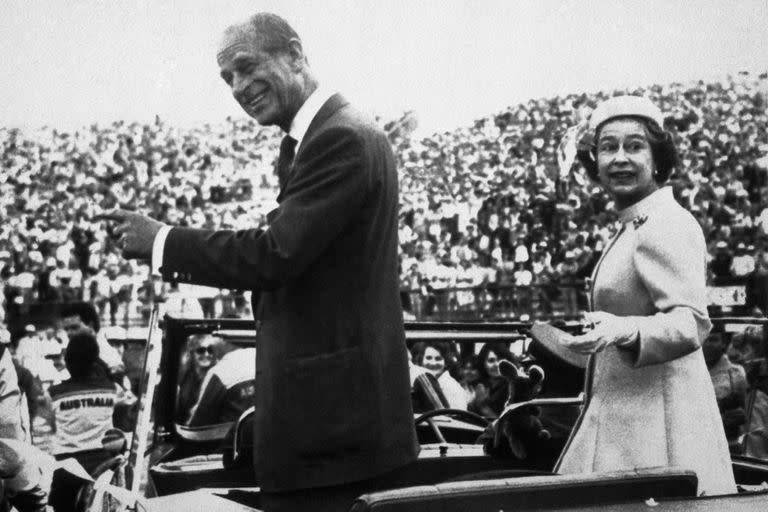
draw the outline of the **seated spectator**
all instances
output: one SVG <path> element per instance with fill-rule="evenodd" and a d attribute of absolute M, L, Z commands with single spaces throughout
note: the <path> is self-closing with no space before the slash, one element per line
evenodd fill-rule
<path fill-rule="evenodd" d="M 31 441 L 32 428 L 31 427 L 38 412 L 41 407 L 46 405 L 45 393 L 42 386 L 40 379 L 35 376 L 26 368 L 17 362 L 15 358 L 13 360 L 18 377 L 18 382 L 21 395 L 22 421 L 24 430 L 29 433 L 29 440 Z"/>
<path fill-rule="evenodd" d="M 748 251 L 747 247 L 743 242 L 739 242 L 736 247 L 735 255 L 731 263 L 731 274 L 738 279 L 743 280 L 755 271 L 756 263 L 754 256 Z M 752 247 L 752 251 L 754 251 L 754 247 Z"/>
<path fill-rule="evenodd" d="M 57 460 L 72 457 L 76 458 L 86 471 L 90 473 L 102 462 L 109 458 L 111 454 L 102 447 L 102 440 L 105 433 L 113 427 L 113 414 L 118 397 L 118 387 L 99 370 L 99 346 L 92 331 L 83 329 L 72 333 L 65 354 L 65 364 L 71 377 L 60 384 L 53 386 L 49 389 L 54 417 L 53 453 Z"/>
<path fill-rule="evenodd" d="M 449 348 L 447 344 L 443 342 L 431 341 L 416 343 L 413 348 L 414 358 L 414 363 L 423 367 L 435 377 L 442 393 L 445 397 L 449 408 L 467 410 L 467 400 L 466 393 L 459 382 L 450 375 L 447 366 L 447 362 L 449 359 Z"/>
<path fill-rule="evenodd" d="M 188 425 L 193 427 L 231 422 L 237 420 L 244 411 L 254 405 L 255 393 L 256 348 L 238 348 L 223 355 L 216 365 L 208 371 L 203 380 L 199 397 L 190 414 Z"/>
<path fill-rule="evenodd" d="M 181 364 L 179 380 L 178 401 L 176 409 L 178 423 L 186 423 L 193 407 L 198 400 L 202 383 L 209 370 L 216 364 L 223 349 L 221 338 L 207 334 L 192 335 L 187 342 L 187 349 Z"/>
<path fill-rule="evenodd" d="M 99 360 L 98 365 L 101 371 L 127 392 L 131 392 L 130 382 L 125 374 L 125 365 L 119 352 L 110 344 L 105 331 L 101 327 L 100 321 L 96 312 L 91 304 L 83 303 L 74 303 L 66 306 L 62 311 L 60 321 L 60 327 L 68 336 L 84 329 L 93 332 L 99 348 Z"/>
<path fill-rule="evenodd" d="M 24 335 L 18 340 L 16 345 L 15 356 L 21 365 L 27 368 L 34 374 L 38 373 L 44 357 L 43 344 L 34 324 L 26 324 L 24 331 Z"/>
<path fill-rule="evenodd" d="M 0 438 L 7 439 L 30 440 L 30 432 L 28 428 L 28 422 L 23 421 L 26 415 L 19 386 L 19 379 L 10 349 L 10 333 L 3 327 L 0 331 Z"/>
<path fill-rule="evenodd" d="M 500 360 L 505 359 L 517 365 L 520 361 L 510 352 L 507 344 L 502 342 L 492 342 L 484 344 L 478 355 L 478 364 L 479 382 L 476 388 L 475 398 L 467 405 L 469 410 L 487 418 L 497 418 L 503 410 L 509 393 L 507 382 L 501 374 L 499 368 Z"/>
<path fill-rule="evenodd" d="M 731 269 L 731 265 L 733 260 L 733 256 L 726 241 L 720 241 L 715 244 L 715 253 L 710 264 L 710 269 L 713 275 L 713 281 L 715 285 L 722 285 L 729 284 L 732 278 Z"/>
<path fill-rule="evenodd" d="M 768 460 L 768 364 L 765 359 L 762 330 L 751 325 L 744 332 L 734 336 L 734 341 L 728 351 L 729 357 L 746 367 L 749 386 L 746 402 L 746 419 L 742 444 L 742 453 L 748 456 Z"/>
<path fill-rule="evenodd" d="M 179 289 L 178 283 L 172 283 L 165 300 L 165 313 L 178 318 L 191 318 L 200 319 L 205 318 L 201 304 L 198 298 L 185 293 Z"/>
<path fill-rule="evenodd" d="M 449 408 L 448 402 L 441 389 L 434 375 L 429 372 L 426 368 L 414 364 L 412 360 L 409 360 L 409 370 L 411 385 L 411 397 L 414 413 L 419 414 L 425 413 L 434 410 Z"/>
<path fill-rule="evenodd" d="M 730 361 L 726 352 L 728 345 L 727 332 L 712 332 L 705 341 L 702 347 L 706 364 L 712 380 L 727 439 L 732 446 L 736 443 L 741 433 L 741 429 L 745 421 L 745 405 L 747 386 L 746 374 L 743 367 Z"/>
<path fill-rule="evenodd" d="M 477 385 L 479 384 L 478 359 L 477 355 L 473 354 L 468 354 L 461 363 L 460 372 L 461 377 L 459 381 L 466 394 L 467 404 L 471 403 L 475 398 Z"/>

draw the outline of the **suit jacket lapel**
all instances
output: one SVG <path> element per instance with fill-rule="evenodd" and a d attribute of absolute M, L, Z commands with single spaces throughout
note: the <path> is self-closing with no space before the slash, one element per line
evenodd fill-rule
<path fill-rule="evenodd" d="M 295 157 L 290 165 L 290 174 L 293 174 L 293 167 L 300 158 L 303 149 L 306 145 L 308 140 L 312 138 L 314 134 L 331 115 L 349 103 L 338 93 L 330 97 L 322 106 L 311 122 L 302 140 L 300 145 L 296 148 Z M 279 204 L 287 187 L 287 179 L 284 183 L 281 179 L 279 193 L 277 199 Z"/>

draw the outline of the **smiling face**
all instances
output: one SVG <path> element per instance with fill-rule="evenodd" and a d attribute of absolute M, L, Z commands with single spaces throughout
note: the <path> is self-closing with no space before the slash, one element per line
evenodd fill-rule
<path fill-rule="evenodd" d="M 470 383 L 476 382 L 479 378 L 479 373 L 475 365 L 474 361 L 467 361 L 462 365 L 461 372 L 462 378 L 465 382 Z"/>
<path fill-rule="evenodd" d="M 660 187 L 654 178 L 655 165 L 647 131 L 643 123 L 635 119 L 619 118 L 605 123 L 600 130 L 597 146 L 597 164 L 600 183 L 613 198 L 619 210 L 628 207 L 649 195 Z"/>
<path fill-rule="evenodd" d="M 445 369 L 445 360 L 441 353 L 433 347 L 427 347 L 424 352 L 422 364 L 428 371 L 437 377 L 439 377 Z"/>
<path fill-rule="evenodd" d="M 276 51 L 268 46 L 264 37 L 260 37 L 251 27 L 240 26 L 231 28 L 226 32 L 217 58 L 222 79 L 230 86 L 233 95 L 245 112 L 258 121 L 262 126 L 277 125 L 287 132 L 294 117 L 305 100 L 307 96 L 301 72 L 303 68 L 304 59 L 300 43 L 293 39 L 290 49 Z"/>
<path fill-rule="evenodd" d="M 216 360 L 214 352 L 214 343 L 210 341 L 203 341 L 194 351 L 194 361 L 197 368 L 201 370 L 206 370 L 215 364 Z"/>
<path fill-rule="evenodd" d="M 485 359 L 484 363 L 487 374 L 491 377 L 500 377 L 501 373 L 499 367 L 499 360 L 497 355 L 494 351 L 489 351 Z"/>

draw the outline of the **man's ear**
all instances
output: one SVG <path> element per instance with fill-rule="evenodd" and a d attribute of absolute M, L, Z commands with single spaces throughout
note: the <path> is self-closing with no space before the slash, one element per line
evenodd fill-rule
<path fill-rule="evenodd" d="M 291 65 L 293 69 L 298 70 L 303 68 L 307 63 L 302 44 L 300 40 L 296 38 L 292 38 L 289 42 L 287 52 L 290 58 Z"/>

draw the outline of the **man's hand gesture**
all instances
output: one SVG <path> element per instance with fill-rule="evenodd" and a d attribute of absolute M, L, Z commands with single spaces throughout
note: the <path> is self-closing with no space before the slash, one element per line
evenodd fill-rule
<path fill-rule="evenodd" d="M 164 224 L 149 217 L 137 213 L 124 210 L 115 209 L 96 216 L 96 220 L 106 220 L 118 222 L 112 233 L 118 238 L 117 244 L 121 248 L 123 257 L 127 259 L 151 259 L 154 238 Z"/>

